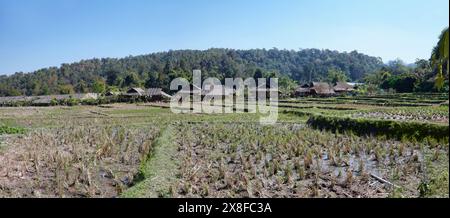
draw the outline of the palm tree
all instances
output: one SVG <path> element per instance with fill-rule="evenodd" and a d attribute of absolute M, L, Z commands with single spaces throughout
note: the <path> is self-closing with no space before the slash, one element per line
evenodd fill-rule
<path fill-rule="evenodd" d="M 431 58 L 432 65 L 438 68 L 438 74 L 435 81 L 435 87 L 439 90 L 437 91 L 441 90 L 444 84 L 445 78 L 443 74 L 443 70 L 442 69 L 445 64 L 447 68 L 446 72 L 448 73 L 449 71 L 449 29 L 447 26 L 442 32 L 439 38 L 439 41 L 436 47 L 434 47 Z"/>

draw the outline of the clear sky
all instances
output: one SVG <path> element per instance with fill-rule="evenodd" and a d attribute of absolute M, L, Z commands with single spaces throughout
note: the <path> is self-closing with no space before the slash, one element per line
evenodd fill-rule
<path fill-rule="evenodd" d="M 373 56 L 382 57 L 384 61 L 400 58 L 409 63 L 413 62 L 417 58 L 428 58 L 441 30 L 448 25 L 449 13 L 449 0 L 443 0 L 203 0 L 0 0 L 0 74 L 9 74 L 19 71 L 28 72 L 41 68 L 74 62 L 83 59 L 147 54 L 152 52 L 180 49 L 232 48 L 241 49 L 276 47 L 280 49 L 321 48 L 342 51 L 356 50 Z"/>

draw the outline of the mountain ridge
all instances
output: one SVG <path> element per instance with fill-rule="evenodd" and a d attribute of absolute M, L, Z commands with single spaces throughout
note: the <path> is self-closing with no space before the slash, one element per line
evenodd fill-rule
<path fill-rule="evenodd" d="M 260 69 L 264 72 L 271 72 L 279 76 L 286 76 L 298 82 L 313 80 L 324 80 L 329 69 L 337 69 L 343 71 L 351 81 L 359 81 L 366 74 L 380 69 L 384 64 L 380 58 L 367 55 L 356 51 L 348 52 L 341 52 L 325 49 L 280 50 L 276 48 L 270 49 L 245 49 L 212 48 L 205 50 L 195 50 L 191 49 L 173 50 L 119 58 L 93 58 L 67 64 L 65 63 L 58 67 L 43 68 L 29 73 L 18 73 L 0 76 L 0 96 L 58 94 L 63 94 L 67 92 L 84 92 L 94 90 L 99 82 L 103 81 L 108 86 L 114 86 L 120 88 L 124 88 L 132 86 L 160 87 L 167 89 L 172 79 L 181 76 L 189 79 L 193 69 L 201 69 L 203 77 L 217 77 L 221 79 L 228 77 L 250 77 L 254 75 L 255 70 Z"/>

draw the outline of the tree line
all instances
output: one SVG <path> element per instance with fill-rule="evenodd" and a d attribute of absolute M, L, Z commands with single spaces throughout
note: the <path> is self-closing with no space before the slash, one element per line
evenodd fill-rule
<path fill-rule="evenodd" d="M 8 76 L 0 76 L 0 96 L 36 95 L 63 94 L 93 92 L 103 92 L 107 90 L 125 89 L 129 87 L 160 87 L 168 91 L 171 80 L 178 77 L 191 78 L 193 69 L 202 69 L 202 77 L 216 77 L 220 79 L 235 77 L 252 77 L 257 73 L 263 72 L 264 76 L 279 76 L 281 88 L 291 88 L 302 82 L 327 80 L 329 70 L 337 70 L 345 75 L 350 81 L 361 81 L 367 73 L 381 69 L 384 65 L 381 59 L 363 54 L 356 51 L 348 52 L 340 52 L 328 50 L 308 49 L 297 50 L 262 49 L 242 50 L 213 48 L 204 51 L 196 50 L 180 50 L 161 52 L 138 56 L 131 56 L 119 59 L 108 58 L 84 60 L 70 64 L 63 64 L 59 67 L 51 67 L 37 70 L 30 73 L 19 72 Z"/>
<path fill-rule="evenodd" d="M 391 61 L 379 70 L 365 76 L 364 81 L 373 88 L 380 88 L 386 90 L 391 90 L 397 92 L 449 92 L 449 85 L 448 81 L 449 77 L 449 59 L 448 54 L 449 42 L 449 30 L 447 26 L 441 33 L 437 44 L 433 49 L 429 59 L 417 59 L 415 63 L 411 66 L 407 65 L 400 60 Z"/>

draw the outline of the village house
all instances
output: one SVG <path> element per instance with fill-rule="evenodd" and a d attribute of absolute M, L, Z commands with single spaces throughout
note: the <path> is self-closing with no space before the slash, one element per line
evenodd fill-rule
<path fill-rule="evenodd" d="M 326 96 L 331 96 L 335 95 L 335 93 L 331 86 L 327 83 L 321 82 L 313 82 L 312 84 L 312 88 L 311 86 L 310 91 L 312 95 L 321 96 L 325 97 Z"/>
<path fill-rule="evenodd" d="M 126 93 L 122 94 L 123 97 L 130 99 L 130 98 L 135 99 L 139 99 L 143 101 L 158 101 L 169 100 L 172 96 L 162 91 L 162 88 L 150 88 L 148 89 L 136 88 L 132 88 L 128 89 Z M 117 94 L 112 92 L 108 95 L 110 96 L 114 96 Z M 127 101 L 126 99 L 124 100 Z"/>
<path fill-rule="evenodd" d="M 75 94 L 55 95 L 35 96 L 34 96 L 32 101 L 30 102 L 34 105 L 41 106 L 45 105 L 49 105 L 51 104 L 53 100 L 58 101 L 68 100 L 71 99 L 75 99 L 80 101 L 92 99 L 93 100 L 98 99 L 98 94 L 96 93 L 79 93 Z"/>
<path fill-rule="evenodd" d="M 138 88 L 135 87 L 128 89 L 126 93 L 124 94 L 127 96 L 136 97 L 145 96 L 145 92 L 142 88 Z"/>
<path fill-rule="evenodd" d="M 304 96 L 315 96 L 326 97 L 333 96 L 336 94 L 334 90 L 328 83 L 320 82 L 310 82 L 312 83 L 302 85 L 295 90 L 295 96 L 299 97 Z"/>
<path fill-rule="evenodd" d="M 150 88 L 146 90 L 145 95 L 147 100 L 152 101 L 157 101 L 170 100 L 172 96 L 166 93 L 160 88 Z"/>
<path fill-rule="evenodd" d="M 294 96 L 298 97 L 302 97 L 307 96 L 311 94 L 310 92 L 310 88 L 308 84 L 304 84 L 295 89 L 295 91 Z"/>
<path fill-rule="evenodd" d="M 193 84 L 190 84 L 190 86 L 189 90 L 183 90 L 183 89 L 177 92 L 177 94 L 183 95 L 187 95 L 194 96 L 194 95 L 201 96 L 202 94 L 203 93 L 201 88 Z"/>
<path fill-rule="evenodd" d="M 335 86 L 333 88 L 336 93 L 340 94 L 344 94 L 355 91 L 354 86 L 353 86 L 345 82 L 337 82 Z"/>
<path fill-rule="evenodd" d="M 51 104 L 53 100 L 56 101 L 61 101 L 71 99 L 75 99 L 80 101 L 85 100 L 92 99 L 96 99 L 98 98 L 98 94 L 94 93 L 86 93 L 80 94 L 82 93 L 78 94 L 74 94 L 56 95 L 31 96 L 24 96 L 4 97 L 0 97 L 0 105 L 6 105 L 4 106 L 19 104 L 31 105 L 40 106 L 47 106 Z"/>
<path fill-rule="evenodd" d="M 121 93 L 122 92 L 116 91 L 107 91 L 104 95 L 107 97 L 119 96 Z"/>
<path fill-rule="evenodd" d="M 8 106 L 20 103 L 24 103 L 29 102 L 34 98 L 30 96 L 11 96 L 9 97 L 0 97 L 0 105 L 4 106 Z"/>

